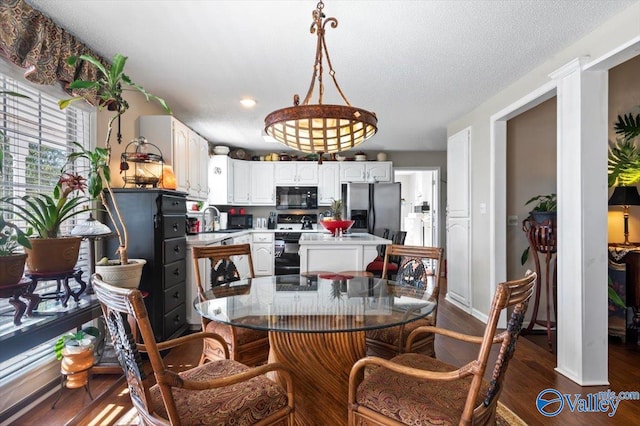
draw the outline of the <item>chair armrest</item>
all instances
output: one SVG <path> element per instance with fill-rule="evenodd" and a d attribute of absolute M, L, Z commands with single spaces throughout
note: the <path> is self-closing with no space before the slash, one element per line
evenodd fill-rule
<path fill-rule="evenodd" d="M 469 335 L 433 326 L 421 326 L 412 331 L 407 338 L 405 346 L 405 352 L 411 352 L 411 347 L 415 339 L 421 334 L 427 333 L 438 334 L 448 337 L 455 338 L 455 339 L 469 343 L 481 344 L 483 340 L 483 337 Z M 503 342 L 505 332 L 495 336 L 492 342 L 492 344 Z"/>
<path fill-rule="evenodd" d="M 438 372 L 409 367 L 382 358 L 369 356 L 361 359 L 355 363 L 351 370 L 349 378 L 349 404 L 355 403 L 355 396 L 357 388 L 364 378 L 364 369 L 368 366 L 373 365 L 385 368 L 401 374 L 425 380 L 440 381 L 451 381 L 458 380 L 471 375 L 478 370 L 477 360 L 472 361 L 458 369 L 448 372 Z"/>
<path fill-rule="evenodd" d="M 208 332 L 198 332 L 162 342 L 156 344 L 159 351 L 165 350 L 197 340 L 202 340 L 206 338 L 210 338 L 216 340 L 223 346 L 225 354 L 225 358 L 229 360 L 229 355 L 228 346 L 223 337 L 216 333 Z M 138 344 L 137 346 L 139 351 L 143 352 L 147 352 L 145 344 Z"/>

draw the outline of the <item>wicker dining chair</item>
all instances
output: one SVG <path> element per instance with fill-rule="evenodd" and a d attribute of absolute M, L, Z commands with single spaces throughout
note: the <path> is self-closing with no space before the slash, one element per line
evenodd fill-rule
<path fill-rule="evenodd" d="M 366 266 L 366 271 L 373 273 L 374 276 L 390 279 L 397 273 L 399 259 L 394 256 L 388 259 L 386 257 L 386 246 L 382 246 L 381 254 Z M 382 237 L 385 238 L 389 238 L 392 242 L 392 244 L 400 245 L 404 245 L 407 233 L 406 231 L 395 231 L 397 232 L 390 233 L 388 237 Z M 383 271 L 385 264 L 385 259 L 387 264 L 387 270 Z"/>
<path fill-rule="evenodd" d="M 350 374 L 348 404 L 349 425 L 448 424 L 471 425 L 495 424 L 497 402 L 501 393 L 503 380 L 510 360 L 513 356 L 529 300 L 533 292 L 537 275 L 529 270 L 524 278 L 499 284 L 496 290 L 483 337 L 470 336 L 450 330 L 429 326 L 417 328 L 409 336 L 406 347 L 408 353 L 414 339 L 424 332 L 433 333 L 480 345 L 477 358 L 459 368 L 422 354 L 405 353 L 388 360 L 377 357 L 365 357 L 354 364 Z M 487 366 L 492 344 L 500 344 L 500 350 L 494 365 L 490 383 L 483 379 Z M 501 311 L 512 307 L 509 321 L 505 331 L 498 333 L 497 326 Z M 368 369 L 370 373 L 365 377 L 365 368 L 376 366 Z"/>
<path fill-rule="evenodd" d="M 179 373 L 170 370 L 162 359 L 160 352 L 192 341 L 216 340 L 224 347 L 225 343 L 222 337 L 213 333 L 201 332 L 158 343 L 155 339 L 141 292 L 136 289 L 115 287 L 105 282 L 99 274 L 94 274 L 92 278 L 95 293 L 101 305 L 114 348 L 128 384 L 129 395 L 143 425 L 179 425 L 183 424 L 218 425 L 227 424 L 294 425 L 294 393 L 292 380 L 287 368 L 277 362 L 252 368 L 235 361 L 227 359 L 208 362 Z M 142 339 L 142 345 L 135 342 L 129 321 L 130 317 L 134 318 Z M 148 354 L 154 376 L 147 375 L 142 362 L 141 352 Z M 266 376 L 275 372 L 283 379 L 283 387 Z"/>
<path fill-rule="evenodd" d="M 386 276 L 387 267 L 390 263 L 389 259 L 394 258 L 399 259 L 399 266 L 396 272 L 396 281 L 404 286 L 420 290 L 429 295 L 429 299 L 437 303 L 439 294 L 441 275 L 441 267 L 443 263 L 443 248 L 400 245 L 393 244 L 387 246 L 383 264 L 382 276 Z M 422 326 L 435 326 L 437 317 L 437 304 L 430 316 L 398 326 L 366 331 L 367 355 L 377 356 L 388 359 L 404 352 L 407 337 L 416 328 Z M 417 352 L 432 356 L 435 356 L 434 343 L 434 335 L 430 333 L 424 333 L 414 343 L 412 347 L 413 352 Z"/>
<path fill-rule="evenodd" d="M 205 301 L 204 292 L 210 288 L 222 292 L 228 284 L 241 278 L 235 265 L 243 256 L 248 265 L 251 279 L 254 277 L 254 272 L 250 244 L 193 247 L 192 254 L 198 294 L 201 301 Z M 230 358 L 249 366 L 259 365 L 267 362 L 269 350 L 268 332 L 224 324 L 202 317 L 202 330 L 219 334 L 225 339 L 229 350 Z M 217 341 L 207 340 L 202 354 L 203 360 L 216 360 L 224 357 L 224 352 Z M 209 283 L 203 283 L 201 268 L 209 268 L 211 275 Z"/>

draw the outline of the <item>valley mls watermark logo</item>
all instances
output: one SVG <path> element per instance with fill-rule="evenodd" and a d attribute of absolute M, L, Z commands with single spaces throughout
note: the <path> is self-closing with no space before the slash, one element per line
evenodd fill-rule
<path fill-rule="evenodd" d="M 623 391 L 619 393 L 609 390 L 586 394 L 584 397 L 580 394 L 563 394 L 554 389 L 545 389 L 539 393 L 536 399 L 536 407 L 541 414 L 548 417 L 552 417 L 558 415 L 566 407 L 572 412 L 580 412 L 607 413 L 609 417 L 613 417 L 617 411 L 620 401 L 625 400 L 640 400 L 640 392 L 636 391 Z"/>

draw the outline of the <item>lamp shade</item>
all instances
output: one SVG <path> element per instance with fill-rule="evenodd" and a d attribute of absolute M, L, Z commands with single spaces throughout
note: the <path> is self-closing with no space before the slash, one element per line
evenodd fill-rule
<path fill-rule="evenodd" d="M 617 186 L 614 191 L 608 202 L 608 205 L 613 206 L 618 205 L 625 206 L 636 205 L 640 205 L 640 194 L 639 194 L 636 186 Z"/>

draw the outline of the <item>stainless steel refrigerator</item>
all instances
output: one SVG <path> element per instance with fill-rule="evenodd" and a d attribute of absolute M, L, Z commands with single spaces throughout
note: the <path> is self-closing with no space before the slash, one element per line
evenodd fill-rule
<path fill-rule="evenodd" d="M 399 231 L 401 224 L 401 183 L 350 183 L 342 185 L 342 198 L 345 211 L 345 218 L 356 220 L 350 232 L 367 232 L 375 235 L 382 236 L 384 229 L 388 228 L 391 232 Z"/>

